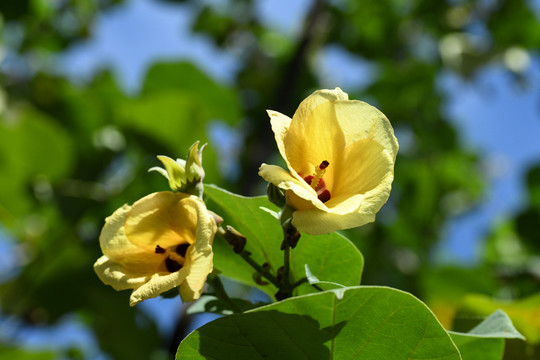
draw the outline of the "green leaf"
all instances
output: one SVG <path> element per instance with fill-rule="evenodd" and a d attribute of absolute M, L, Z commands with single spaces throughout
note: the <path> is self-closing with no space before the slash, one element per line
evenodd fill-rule
<path fill-rule="evenodd" d="M 486 338 L 471 336 L 460 333 L 450 333 L 452 339 L 459 350 L 463 360 L 501 360 L 504 354 L 504 340 L 500 338 Z"/>
<path fill-rule="evenodd" d="M 518 334 L 522 333 L 524 337 L 514 336 L 522 339 L 526 338 L 528 343 L 533 344 L 540 344 L 540 316 L 538 316 L 540 307 L 540 294 L 538 294 L 513 302 L 495 300 L 487 296 L 475 294 L 472 294 L 465 297 L 458 312 L 458 317 L 464 318 L 474 316 L 487 316 L 489 313 L 500 309 L 507 314 L 519 332 Z"/>
<path fill-rule="evenodd" d="M 70 171 L 73 164 L 73 143 L 69 135 L 55 120 L 28 106 L 22 106 L 13 110 L 13 118 L 8 121 L 0 116 L 0 220 L 8 224 L 12 219 L 16 219 L 30 210 L 31 206 L 31 200 L 28 189 L 37 179 L 45 183 L 53 182 L 64 176 Z"/>
<path fill-rule="evenodd" d="M 250 310 L 262 305 L 264 303 L 259 303 L 255 304 L 249 301 L 242 299 L 238 298 L 234 298 L 230 299 L 236 307 L 236 309 L 233 308 L 230 303 L 211 295 L 202 296 L 188 308 L 187 313 L 192 314 L 206 312 L 214 313 L 224 315 L 229 315 L 235 313 L 237 309 L 244 311 Z"/>
<path fill-rule="evenodd" d="M 212 185 L 206 185 L 205 190 L 209 208 L 224 218 L 224 224 L 231 225 L 244 235 L 247 239 L 246 249 L 252 254 L 252 258 L 260 264 L 268 263 L 273 273 L 283 265 L 283 253 L 280 248 L 283 237 L 281 228 L 277 219 L 271 214 L 261 208 L 276 208 L 266 197 L 258 197 L 248 198 L 231 193 Z M 348 239 L 337 233 L 316 236 L 303 234 L 296 248 L 291 251 L 291 273 L 295 282 L 305 277 L 305 264 L 309 266 L 312 274 L 323 281 L 328 281 L 350 286 L 359 285 L 364 262 L 361 253 Z M 272 296 L 278 290 L 272 285 L 257 285 L 253 278 L 254 270 L 237 255 L 232 250 L 229 244 L 217 237 L 214 242 L 214 265 L 221 271 L 223 275 L 236 280 L 242 283 L 258 287 Z M 316 291 L 306 283 L 297 288 L 297 294 L 304 294 Z"/>
<path fill-rule="evenodd" d="M 459 349 L 463 360 L 473 360 L 477 359 L 488 360 L 501 360 L 504 354 L 504 338 L 512 339 L 513 338 L 526 340 L 517 330 L 516 330 L 507 314 L 501 310 L 497 310 L 467 333 L 449 332 L 454 342 Z"/>
<path fill-rule="evenodd" d="M 343 299 L 339 300 L 333 292 L 329 291 L 292 298 L 245 313 L 228 316 L 209 323 L 190 334 L 179 346 L 176 359 L 258 359 L 262 358 L 277 359 L 359 359 L 368 360 L 433 359 L 456 360 L 461 359 L 458 351 L 448 334 L 427 307 L 412 295 L 395 289 L 380 287 L 352 287 L 345 290 Z"/>
<path fill-rule="evenodd" d="M 155 64 L 151 67 L 146 76 L 142 91 L 142 96 L 153 95 L 158 93 L 174 91 L 187 93 L 190 99 L 197 102 L 195 106 L 207 112 L 209 118 L 225 120 L 228 124 L 233 124 L 241 118 L 241 112 L 240 99 L 235 91 L 217 83 L 205 74 L 197 67 L 191 63 L 187 62 L 180 62 L 176 63 L 161 63 Z M 193 121 L 189 123 L 193 126 Z"/>
<path fill-rule="evenodd" d="M 313 275 L 308 265 L 306 263 L 305 267 L 305 271 L 307 280 L 310 285 L 316 285 L 320 288 L 324 290 L 330 289 L 333 290 L 339 300 L 343 297 L 344 289 L 348 288 L 341 284 L 333 282 L 326 281 L 322 281 Z"/>
<path fill-rule="evenodd" d="M 470 335 L 481 337 L 486 337 L 491 338 L 495 337 L 500 338 L 517 338 L 525 340 L 525 337 L 516 330 L 507 314 L 501 310 L 497 310 L 493 313 L 478 325 L 469 332 Z"/>
<path fill-rule="evenodd" d="M 52 360 L 58 357 L 58 354 L 56 354 L 52 351 L 34 351 L 17 347 L 11 346 L 6 346 L 0 345 L 0 358 L 4 359 L 17 360 Z"/>

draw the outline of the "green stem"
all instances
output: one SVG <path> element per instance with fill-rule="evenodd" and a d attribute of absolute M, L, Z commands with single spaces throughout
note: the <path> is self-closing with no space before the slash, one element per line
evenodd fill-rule
<path fill-rule="evenodd" d="M 247 251 L 243 249 L 242 251 L 238 253 L 242 258 L 245 261 L 260 274 L 267 280 L 275 286 L 279 288 L 280 284 L 276 278 L 276 277 L 272 275 L 268 269 L 260 265 L 255 261 L 251 258 L 251 254 Z M 223 240 L 227 241 L 225 238 L 225 229 L 219 227 L 217 233 Z"/>
<path fill-rule="evenodd" d="M 293 284 L 293 289 L 294 289 L 299 286 L 309 281 L 308 280 L 306 277 L 304 277 L 302 278 Z"/>
<path fill-rule="evenodd" d="M 282 289 L 286 297 L 292 297 L 292 289 L 290 275 L 290 258 L 291 248 L 287 240 L 285 240 L 283 249 L 284 255 L 284 261 L 282 277 Z"/>

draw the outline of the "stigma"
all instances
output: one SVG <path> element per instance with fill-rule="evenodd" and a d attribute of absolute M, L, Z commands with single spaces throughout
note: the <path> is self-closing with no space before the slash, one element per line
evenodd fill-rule
<path fill-rule="evenodd" d="M 326 189 L 326 185 L 323 177 L 325 173 L 327 168 L 330 164 L 327 160 L 323 160 L 319 165 L 319 166 L 315 168 L 315 174 L 304 177 L 304 181 L 306 181 L 316 192 L 319 200 L 323 202 L 329 201 L 331 197 L 330 190 Z"/>

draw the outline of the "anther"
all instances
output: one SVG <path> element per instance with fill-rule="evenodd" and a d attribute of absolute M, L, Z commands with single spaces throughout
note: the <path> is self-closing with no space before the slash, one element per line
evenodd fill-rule
<path fill-rule="evenodd" d="M 331 195 L 329 191 L 330 190 L 324 189 L 324 191 L 318 195 L 318 199 L 322 202 L 324 203 L 329 200 L 330 200 L 331 196 Z"/>
<path fill-rule="evenodd" d="M 157 245 L 155 249 L 155 253 L 158 254 L 162 254 L 166 252 L 166 250 L 159 245 Z"/>

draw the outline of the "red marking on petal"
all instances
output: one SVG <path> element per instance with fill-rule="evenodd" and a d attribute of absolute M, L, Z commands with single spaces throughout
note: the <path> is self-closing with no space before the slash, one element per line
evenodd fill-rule
<path fill-rule="evenodd" d="M 190 244 L 181 244 L 176 247 L 175 252 L 179 255 L 185 258 L 188 247 L 189 249 Z"/>
<path fill-rule="evenodd" d="M 318 195 L 318 199 L 324 203 L 331 199 L 331 195 L 329 191 L 330 190 L 325 189 L 323 192 Z"/>
<path fill-rule="evenodd" d="M 174 260 L 168 257 L 165 261 L 165 265 L 167 270 L 172 273 L 178 271 L 183 267 L 181 264 Z"/>
<path fill-rule="evenodd" d="M 314 177 L 313 175 L 309 175 L 303 178 L 306 183 L 311 184 L 312 181 Z"/>

